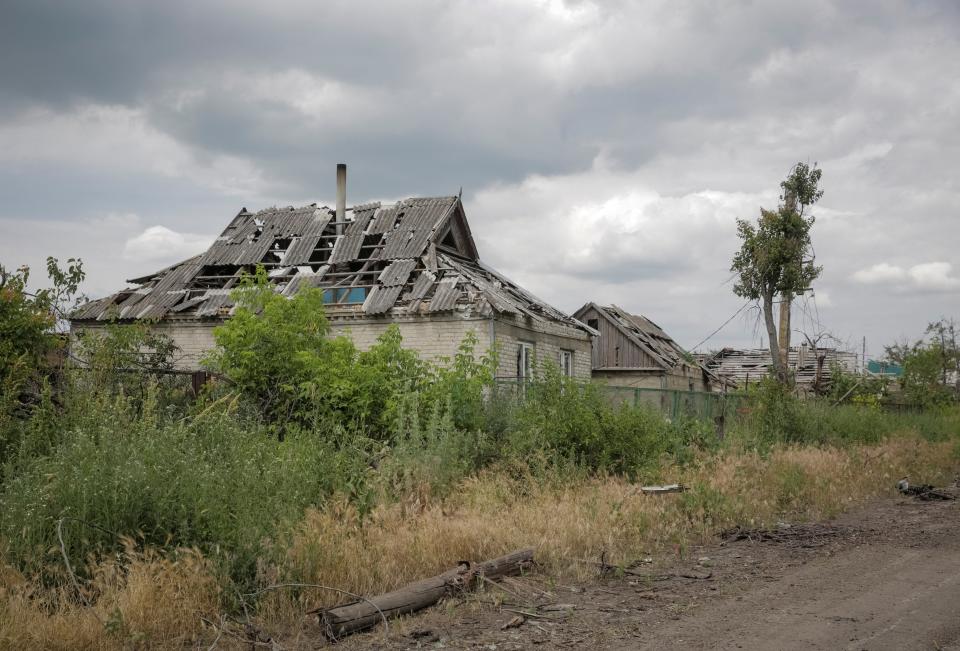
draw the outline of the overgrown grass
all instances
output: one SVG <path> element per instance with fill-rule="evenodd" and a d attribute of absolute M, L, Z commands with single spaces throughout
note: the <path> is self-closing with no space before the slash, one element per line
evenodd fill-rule
<path fill-rule="evenodd" d="M 718 441 L 713 423 L 684 417 L 669 421 L 645 406 L 613 405 L 598 386 L 577 384 L 547 366 L 539 380 L 509 389 L 492 383 L 492 358 L 476 358 L 469 338 L 448 367 L 428 366 L 403 349 L 394 330 L 362 355 L 342 341 L 328 351 L 319 325 L 311 344 L 315 348 L 277 398 L 257 374 L 258 360 L 249 349 L 238 355 L 251 386 L 227 385 L 193 405 L 179 389 L 117 372 L 111 362 L 66 379 L 57 392 L 47 391 L 27 415 L 5 412 L 0 424 L 0 647 L 115 648 L 212 642 L 199 618 L 247 610 L 272 630 L 291 630 L 305 606 L 337 600 L 334 594 L 280 591 L 255 600 L 240 595 L 276 582 L 319 583 L 358 593 L 374 593 L 447 568 L 461 558 L 479 559 L 531 544 L 547 573 L 582 577 L 584 556 L 625 560 L 652 553 L 674 553 L 731 525 L 760 526 L 778 520 L 828 517 L 856 500 L 891 491 L 897 477 L 909 474 L 931 483 L 944 479 L 960 458 L 960 409 L 890 415 L 875 408 L 799 402 L 773 387 L 763 388 L 748 414 L 729 423 L 727 439 Z M 637 482 L 682 481 L 692 489 L 681 495 L 649 500 L 637 491 Z M 65 569 L 63 554 L 74 564 L 90 607 L 84 606 Z M 280 317 L 268 332 L 272 349 L 284 346 Z M 235 331 L 241 344 L 255 349 L 260 339 Z M 285 378 L 286 367 L 278 361 L 275 378 Z M 111 353 L 109 339 L 93 350 Z M 123 350 L 141 345 L 127 336 Z M 288 308 L 309 311 L 294 300 Z"/>
<path fill-rule="evenodd" d="M 895 479 L 907 473 L 933 482 L 944 481 L 957 464 L 951 442 L 932 443 L 916 436 L 895 438 L 876 445 L 819 448 L 777 445 L 764 454 L 734 449 L 700 454 L 685 464 L 664 463 L 658 473 L 693 487 L 688 493 L 653 498 L 641 494 L 634 483 L 620 476 L 580 476 L 559 470 L 547 474 L 531 472 L 521 466 L 491 468 L 463 481 L 441 498 L 423 490 L 381 503 L 365 516 L 347 499 L 337 499 L 307 510 L 283 535 L 285 553 L 266 557 L 258 566 L 257 579 L 262 584 L 287 581 L 324 584 L 359 593 L 374 594 L 451 567 L 461 558 L 488 558 L 519 547 L 534 546 L 543 571 L 558 579 L 584 579 L 594 571 L 578 559 L 596 559 L 603 553 L 614 562 L 627 562 L 642 556 L 670 557 L 734 524 L 761 527 L 783 520 L 797 521 L 828 517 L 868 497 L 892 493 Z M 216 633 L 202 625 L 201 616 L 217 622 L 217 614 L 237 602 L 232 588 L 218 577 L 216 567 L 197 552 L 138 551 L 129 545 L 119 558 L 90 559 L 88 593 L 94 604 L 91 610 L 78 605 L 66 582 L 48 587 L 8 567 L 0 585 L 0 646 L 84 649 L 210 643 Z M 280 635 L 297 632 L 304 609 L 338 601 L 336 594 L 306 589 L 267 593 L 255 605 L 258 624 Z"/>
<path fill-rule="evenodd" d="M 59 433 L 50 453 L 19 460 L 9 471 L 0 491 L 0 529 L 4 555 L 26 571 L 41 572 L 60 563 L 55 527 L 59 518 L 70 518 L 64 525 L 66 551 L 71 558 L 82 559 L 89 553 L 109 553 L 117 548 L 118 536 L 129 536 L 144 544 L 172 548 L 197 546 L 236 582 L 252 581 L 257 560 L 263 556 L 263 542 L 300 517 L 307 506 L 318 504 L 335 492 L 351 495 L 351 485 L 363 472 L 362 459 L 320 437 L 298 436 L 281 445 L 270 439 L 259 426 L 214 412 L 193 418 L 172 418 L 157 411 L 150 398 L 137 408 L 125 398 L 100 396 L 72 417 L 69 428 Z"/>

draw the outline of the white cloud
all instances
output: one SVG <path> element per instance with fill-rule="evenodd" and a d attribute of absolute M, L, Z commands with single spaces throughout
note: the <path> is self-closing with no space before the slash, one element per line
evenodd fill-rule
<path fill-rule="evenodd" d="M 123 252 L 123 257 L 128 260 L 163 262 L 173 262 L 187 258 L 202 252 L 209 247 L 215 236 L 176 232 L 163 226 L 157 225 L 148 228 L 138 235 L 127 240 L 124 245 Z"/>
<path fill-rule="evenodd" d="M 723 321 L 716 312 L 734 312 L 743 302 L 731 292 L 729 266 L 737 244 L 735 219 L 755 216 L 759 206 L 776 202 L 776 193 L 748 193 L 702 190 L 667 196 L 654 190 L 642 170 L 627 172 L 611 169 L 600 159 L 590 169 L 582 173 L 552 176 L 535 175 L 515 184 L 501 184 L 482 189 L 466 206 L 482 257 L 491 265 L 560 308 L 571 312 L 588 300 L 615 304 L 648 316 L 689 345 Z"/>
<path fill-rule="evenodd" d="M 867 268 L 856 271 L 853 275 L 853 279 L 859 283 L 868 284 L 875 284 L 895 282 L 901 282 L 905 280 L 907 276 L 907 272 L 903 267 L 887 264 L 889 263 L 880 263 Z"/>
<path fill-rule="evenodd" d="M 143 229 L 140 218 L 134 214 L 108 214 L 103 216 L 75 218 L 71 220 L 35 220 L 0 217 L 0 232 L 29 233 L 31 237 L 13 238 L 0 238 L 0 262 L 11 267 L 26 265 L 32 269 L 31 282 L 34 287 L 43 287 L 46 281 L 44 260 L 48 256 L 56 257 L 62 262 L 71 257 L 81 257 L 86 275 L 86 279 L 81 289 L 91 297 L 99 297 L 123 288 L 126 279 L 154 271 L 163 266 L 149 261 L 134 261 L 121 264 L 117 252 L 123 248 L 125 241 Z"/>
<path fill-rule="evenodd" d="M 684 343 L 698 341 L 743 304 L 730 290 L 729 260 L 738 244 L 732 222 L 776 203 L 778 184 L 797 160 L 820 161 L 826 195 L 814 211 L 816 260 L 824 266 L 817 303 L 848 336 L 884 341 L 901 332 L 916 332 L 943 310 L 941 293 L 956 289 L 958 271 L 944 262 L 913 264 L 896 256 L 957 263 L 955 207 L 960 199 L 952 164 L 960 155 L 956 108 L 960 102 L 960 59 L 955 10 L 948 1 L 876 3 L 868 10 L 834 0 L 734 4 L 720 12 L 702 4 L 661 0 L 493 0 L 489 2 L 323 3 L 290 0 L 282 10 L 247 1 L 233 4 L 228 21 L 218 20 L 216 6 L 192 8 L 189 19 L 174 5 L 158 5 L 158 30 L 140 35 L 144 47 L 130 48 L 131 34 L 94 4 L 83 23 L 103 30 L 58 33 L 23 25 L 24 40 L 4 42 L 27 67 L 11 67 L 0 125 L 0 219 L 5 219 L 0 255 L 5 263 L 29 249 L 40 262 L 47 249 L 82 255 L 106 290 L 161 264 L 151 245 L 174 256 L 191 248 L 190 233 L 218 230 L 241 204 L 253 208 L 330 198 L 324 170 L 341 159 L 351 164 L 351 200 L 465 191 L 469 217 L 485 259 L 560 306 L 571 310 L 588 297 L 647 313 Z M 89 216 L 111 211 L 140 213 L 137 223 L 96 229 Z M 722 343 L 745 343 L 751 325 L 744 316 L 721 333 Z M 63 17 L 51 9 L 47 26 L 61 26 Z M 144 233 L 147 224 L 163 225 L 169 232 Z"/>
<path fill-rule="evenodd" d="M 933 291 L 942 291 L 946 292 L 960 290 L 960 278 L 951 275 L 952 265 L 946 262 L 932 262 L 913 266 L 909 269 L 909 275 L 912 282 L 918 289 Z"/>
<path fill-rule="evenodd" d="M 701 190 L 677 195 L 661 195 L 645 179 L 643 173 L 612 170 L 598 159 L 590 170 L 577 174 L 553 176 L 532 176 L 519 183 L 491 186 L 478 192 L 468 206 L 483 253 L 493 262 L 520 272 L 551 268 L 557 273 L 598 278 L 610 284 L 658 278 L 668 269 L 671 275 L 689 268 L 717 267 L 723 270 L 729 267 L 729 256 L 736 245 L 735 218 L 756 215 L 759 205 L 776 201 L 776 195 Z"/>
<path fill-rule="evenodd" d="M 930 292 L 951 292 L 960 290 L 960 278 L 951 275 L 952 269 L 952 263 L 937 261 L 906 267 L 882 263 L 855 272 L 852 277 L 856 282 L 871 285 L 888 285 L 892 290 L 900 292 L 914 290 Z"/>

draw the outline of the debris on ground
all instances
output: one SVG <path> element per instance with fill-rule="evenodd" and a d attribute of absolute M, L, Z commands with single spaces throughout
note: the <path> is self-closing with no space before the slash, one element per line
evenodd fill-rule
<path fill-rule="evenodd" d="M 682 484 L 670 484 L 666 485 L 644 486 L 640 488 L 641 492 L 645 494 L 662 494 L 684 492 L 687 488 Z"/>
<path fill-rule="evenodd" d="M 524 624 L 528 620 L 522 615 L 517 615 L 503 625 L 501 626 L 501 630 L 505 630 L 513 628 L 517 628 Z"/>
<path fill-rule="evenodd" d="M 736 526 L 721 532 L 720 537 L 724 543 L 743 541 L 758 542 L 772 542 L 801 547 L 819 547 L 828 543 L 832 539 L 844 533 L 843 529 L 834 525 L 817 523 L 811 524 L 800 524 L 790 525 L 781 522 L 776 529 L 755 529 Z"/>
<path fill-rule="evenodd" d="M 642 564 L 648 563 L 647 559 L 643 559 L 624 565 L 607 564 L 604 553 L 599 561 L 591 561 L 581 560 L 580 562 L 596 565 L 598 569 L 598 575 L 602 577 L 609 576 L 627 575 L 651 581 L 664 581 L 675 579 L 707 580 L 712 578 L 712 572 L 678 571 L 656 574 L 636 569 Z"/>
<path fill-rule="evenodd" d="M 929 484 L 911 485 L 907 477 L 904 477 L 897 482 L 898 491 L 903 495 L 915 497 L 923 501 L 944 500 L 952 500 L 957 499 L 957 495 L 944 489 L 939 489 Z"/>

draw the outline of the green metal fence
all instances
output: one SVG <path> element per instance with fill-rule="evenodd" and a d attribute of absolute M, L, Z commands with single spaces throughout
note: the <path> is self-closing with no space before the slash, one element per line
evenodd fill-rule
<path fill-rule="evenodd" d="M 683 417 L 687 417 L 718 422 L 722 420 L 730 421 L 737 416 L 746 413 L 750 408 L 750 400 L 748 394 L 737 392 L 707 392 L 673 389 L 625 387 L 601 384 L 594 384 L 613 405 L 644 406 L 661 412 L 664 416 L 673 420 Z M 496 400 L 523 400 L 527 384 L 511 377 L 497 380 Z"/>
<path fill-rule="evenodd" d="M 683 416 L 706 420 L 729 419 L 749 408 L 747 395 L 738 393 L 707 392 L 673 389 L 622 387 L 606 385 L 601 390 L 613 403 L 626 403 L 635 406 L 645 406 L 658 410 L 666 417 L 676 419 Z"/>

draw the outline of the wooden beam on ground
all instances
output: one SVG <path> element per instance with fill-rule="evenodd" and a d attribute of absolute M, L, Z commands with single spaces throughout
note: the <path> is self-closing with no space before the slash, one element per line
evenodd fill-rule
<path fill-rule="evenodd" d="M 473 587 L 484 579 L 489 580 L 520 573 L 525 569 L 529 569 L 533 563 L 533 549 L 523 549 L 507 555 L 474 565 L 467 561 L 462 561 L 459 566 L 440 575 L 409 584 L 395 591 L 365 600 L 357 601 L 331 608 L 312 610 L 306 615 L 312 624 L 319 624 L 325 636 L 334 641 L 346 635 L 370 628 L 387 619 L 418 611 L 437 603 L 444 597 Z"/>

